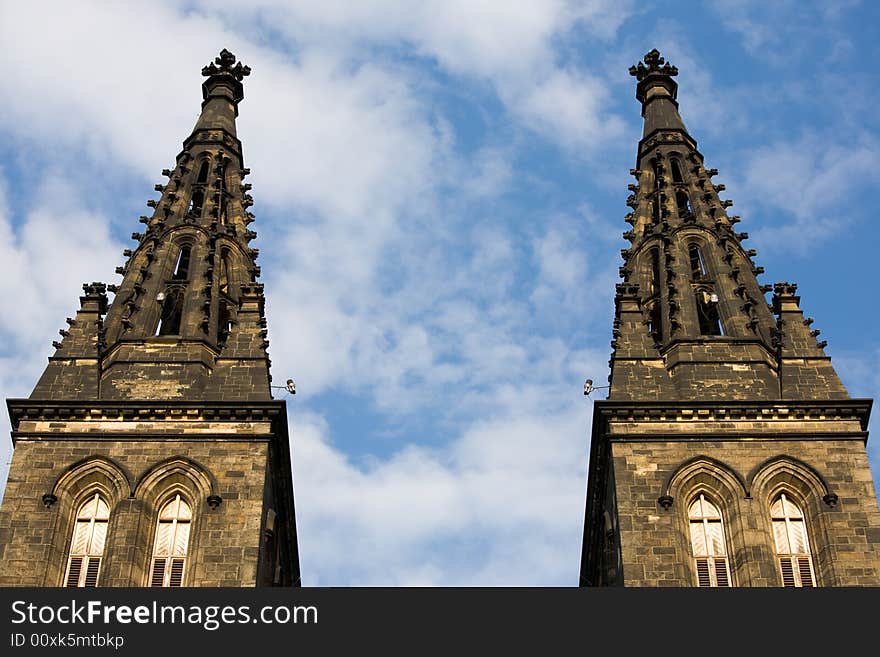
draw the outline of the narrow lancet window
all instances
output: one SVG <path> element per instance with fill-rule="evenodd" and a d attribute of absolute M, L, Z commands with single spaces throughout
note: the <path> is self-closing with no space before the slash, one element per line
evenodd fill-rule
<path fill-rule="evenodd" d="M 651 272 L 651 294 L 660 294 L 661 281 L 660 252 L 658 248 L 653 248 L 650 250 Z"/>
<path fill-rule="evenodd" d="M 192 519 L 192 510 L 178 493 L 174 498 L 164 505 L 159 514 L 154 545 L 150 578 L 150 587 L 181 587 L 183 584 Z"/>
<path fill-rule="evenodd" d="M 656 342 L 662 342 L 662 320 L 660 299 L 661 283 L 661 275 L 660 252 L 658 248 L 652 248 L 649 252 L 651 271 L 650 289 L 651 299 L 648 306 L 649 326 L 649 331 Z"/>
<path fill-rule="evenodd" d="M 218 307 L 218 316 L 217 337 L 218 345 L 222 347 L 226 343 L 227 339 L 231 332 L 232 326 L 232 320 L 229 308 L 229 303 L 225 300 L 221 300 Z"/>
<path fill-rule="evenodd" d="M 699 246 L 695 243 L 691 243 L 688 245 L 688 249 L 691 271 L 691 276 L 692 280 L 697 281 L 701 280 L 706 277 L 706 272 L 702 252 Z"/>
<path fill-rule="evenodd" d="M 179 335 L 181 323 L 184 296 L 182 288 L 174 287 L 166 290 L 163 294 L 161 315 L 156 334 L 160 336 L 169 335 Z"/>
<path fill-rule="evenodd" d="M 188 245 L 182 245 L 180 248 L 172 277 L 175 280 L 187 280 L 189 276 L 189 272 L 191 253 L 191 247 Z"/>
<path fill-rule="evenodd" d="M 199 184 L 203 184 L 207 183 L 209 171 L 209 164 L 208 160 L 203 160 L 200 167 L 196 182 Z"/>
<path fill-rule="evenodd" d="M 200 189 L 193 190 L 191 201 L 188 210 L 189 214 L 197 215 L 201 214 L 204 201 L 204 192 Z"/>
<path fill-rule="evenodd" d="M 77 513 L 73 534 L 71 541 L 65 579 L 65 587 L 96 587 L 98 579 L 106 541 L 109 518 L 109 507 L 100 494 L 97 493 L 81 505 Z"/>
<path fill-rule="evenodd" d="M 230 274 L 229 259 L 229 250 L 222 250 L 220 260 L 219 290 L 222 294 L 229 295 L 229 278 Z"/>
<path fill-rule="evenodd" d="M 672 159 L 670 163 L 673 181 L 675 183 L 683 183 L 683 178 L 681 172 L 680 166 L 678 160 Z"/>
<path fill-rule="evenodd" d="M 676 194 L 676 202 L 678 213 L 680 217 L 688 216 L 692 214 L 690 200 L 687 193 L 680 189 Z"/>
<path fill-rule="evenodd" d="M 775 545 L 783 587 L 815 587 L 815 577 L 810 548 L 803 514 L 799 506 L 782 492 L 771 506 L 771 516 Z"/>
<path fill-rule="evenodd" d="M 700 494 L 691 504 L 688 511 L 692 552 L 699 587 L 731 587 L 722 516 L 717 506 Z"/>
<path fill-rule="evenodd" d="M 704 290 L 698 290 L 696 293 L 696 302 L 699 325 L 701 335 L 712 336 L 719 336 L 723 335 L 722 326 L 718 309 L 718 297 L 715 293 Z"/>

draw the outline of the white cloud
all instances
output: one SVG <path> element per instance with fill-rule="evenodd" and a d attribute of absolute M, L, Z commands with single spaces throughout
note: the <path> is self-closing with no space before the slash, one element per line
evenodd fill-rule
<path fill-rule="evenodd" d="M 505 412 L 474 425 L 444 448 L 434 450 L 412 446 L 389 458 L 355 465 L 328 444 L 327 426 L 322 419 L 298 414 L 293 433 L 293 459 L 302 566 L 306 585 L 324 585 L 338 581 L 350 581 L 357 585 L 524 585 L 569 584 L 576 581 L 585 495 L 588 407 L 573 389 L 567 400 L 553 403 L 553 413 Z"/>
<path fill-rule="evenodd" d="M 636 146 L 614 143 L 623 135 L 610 86 L 592 56 L 619 28 L 634 6 L 632 2 L 405 2 L 382 0 L 346 4 L 266 1 L 218 2 L 88 3 L 44 7 L 7 3 L 0 6 L 6 93 L 0 130 L 17 151 L 35 154 L 38 184 L 16 187 L 16 203 L 0 203 L 0 298 L 5 299 L 0 316 L 0 382 L 7 394 L 26 395 L 37 378 L 54 333 L 74 311 L 81 281 L 106 279 L 120 261 L 110 224 L 137 229 L 128 207 L 128 199 L 114 198 L 116 177 L 146 192 L 197 119 L 199 70 L 220 47 L 227 47 L 252 67 L 238 124 L 252 183 L 275 379 L 295 378 L 299 389 L 291 429 L 303 572 L 308 584 L 575 584 L 580 556 L 590 406 L 579 391 L 585 377 L 600 381 L 609 349 L 613 293 L 626 187 L 607 165 L 607 153 Z M 847 158 L 842 151 L 816 149 L 797 160 L 802 144 L 783 140 L 779 152 L 756 150 L 743 185 L 751 202 L 782 210 L 794 199 L 826 216 L 856 170 L 876 162 L 876 148 L 867 140 Z M 749 124 L 728 95 L 723 104 L 703 61 L 671 23 L 660 23 L 661 50 L 687 74 L 683 111 L 697 126 Z M 355 399 L 381 426 L 343 437 L 330 407 L 335 398 Z M 620 191 L 620 212 L 603 217 L 583 200 L 598 190 L 597 179 Z M 601 170 L 578 173 L 572 191 L 555 182 L 560 169 L 575 160 Z M 784 193 L 764 179 L 773 174 L 797 191 Z M 564 161 L 543 159 L 543 149 L 568 156 Z M 478 114 L 464 123 L 455 111 Z"/>
<path fill-rule="evenodd" d="M 78 192 L 57 172 L 50 171 L 45 173 L 34 194 L 34 205 L 22 216 L 14 217 L 22 223 L 13 224 L 13 217 L 5 200 L 5 180 L 0 183 L 0 330 L 18 345 L 45 353 L 50 350 L 51 336 L 64 326 L 64 312 L 71 317 L 76 311 L 82 283 L 102 279 L 120 262 L 122 246 L 110 239 L 107 219 L 82 208 Z"/>
<path fill-rule="evenodd" d="M 743 47 L 749 54 L 773 65 L 796 65 L 802 61 L 807 50 L 815 52 L 831 61 L 848 55 L 852 51 L 845 32 L 840 23 L 846 17 L 848 12 L 860 4 L 860 0 L 852 0 L 830 3 L 813 0 L 780 0 L 770 3 L 753 0 L 715 0 L 711 4 L 722 25 L 739 36 Z"/>
<path fill-rule="evenodd" d="M 835 144 L 832 140 L 819 135 L 805 135 L 792 140 L 777 142 L 752 151 L 742 163 L 743 179 L 735 185 L 747 211 L 751 208 L 762 210 L 767 218 L 763 224 L 752 231 L 756 240 L 770 250 L 786 249 L 804 253 L 819 246 L 825 238 L 843 229 L 853 219 L 840 212 L 841 202 L 856 192 L 868 181 L 877 179 L 877 164 L 880 160 L 880 151 L 874 139 L 865 137 L 849 143 Z M 785 218 L 772 220 L 773 216 Z"/>

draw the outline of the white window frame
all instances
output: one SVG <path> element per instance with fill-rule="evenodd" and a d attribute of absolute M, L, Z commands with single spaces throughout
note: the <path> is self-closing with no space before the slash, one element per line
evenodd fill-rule
<path fill-rule="evenodd" d="M 80 505 L 75 516 L 71 536 L 67 562 L 63 582 L 65 587 L 97 587 L 108 536 L 110 513 L 109 505 L 100 492 L 96 492 Z M 77 538 L 82 528 L 84 533 L 81 550 L 77 550 Z M 100 504 L 106 509 L 106 513 L 102 515 Z M 100 549 L 96 549 L 95 542 L 100 542 Z"/>
<path fill-rule="evenodd" d="M 150 576 L 148 582 L 148 587 L 182 587 L 184 582 L 193 521 L 193 513 L 192 506 L 178 492 L 174 497 L 165 502 L 161 507 L 157 518 L 154 545 L 151 558 Z M 178 533 L 184 524 L 188 527 L 182 554 L 175 554 L 174 550 L 178 540 Z M 170 525 L 170 529 L 166 536 L 167 550 L 160 543 L 163 535 L 160 529 L 163 525 Z M 176 505 L 172 517 L 163 519 L 164 512 L 170 505 Z M 181 518 L 181 511 L 184 506 L 189 516 Z"/>
<path fill-rule="evenodd" d="M 783 587 L 800 587 L 811 588 L 817 585 L 805 515 L 800 505 L 783 492 L 776 496 L 770 506 L 771 526 L 778 568 Z M 792 527 L 795 523 L 800 523 L 804 548 L 804 552 L 795 552 L 791 550 L 795 533 Z M 788 550 L 781 550 L 776 531 L 777 527 L 784 527 L 784 535 Z M 777 504 L 781 502 L 782 514 L 774 514 L 773 509 Z M 789 507 L 794 507 L 800 516 L 794 516 L 789 513 Z"/>
<path fill-rule="evenodd" d="M 713 502 L 708 499 L 701 493 L 692 499 L 688 506 L 688 531 L 698 587 L 733 587 L 727 551 L 725 525 L 721 509 Z M 709 537 L 713 533 L 708 529 L 716 524 L 720 529 L 720 536 L 721 552 L 716 554 L 713 550 Z M 696 554 L 694 550 L 694 533 L 697 529 L 703 532 L 703 542 L 706 546 L 706 554 Z M 703 510 L 704 505 L 709 505 L 717 511 L 717 515 L 704 515 Z M 698 502 L 700 506 L 700 515 L 692 514 L 692 509 Z"/>

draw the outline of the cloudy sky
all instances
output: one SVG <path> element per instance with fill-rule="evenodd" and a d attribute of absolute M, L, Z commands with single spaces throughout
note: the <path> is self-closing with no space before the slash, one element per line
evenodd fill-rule
<path fill-rule="evenodd" d="M 581 394 L 584 378 L 606 382 L 614 289 L 623 246 L 625 200 L 642 124 L 628 67 L 655 46 L 678 68 L 682 115 L 751 237 L 765 282 L 794 281 L 851 396 L 877 397 L 880 392 L 875 210 L 880 161 L 877 74 L 880 15 L 872 2 L 718 0 L 707 3 L 537 0 L 298 2 L 287 0 L 28 3 L 0 0 L 0 391 L 5 398 L 28 396 L 67 317 L 76 313 L 82 281 L 119 282 L 114 272 L 163 169 L 170 166 L 199 114 L 201 68 L 225 46 L 252 68 L 237 124 L 251 175 L 275 382 L 295 378 L 298 394 L 288 398 L 301 563 L 304 585 L 577 585 L 592 403 Z M 0 421 L 0 485 L 6 480 L 11 453 L 6 412 Z M 880 480 L 880 435 L 868 444 L 875 480 Z"/>

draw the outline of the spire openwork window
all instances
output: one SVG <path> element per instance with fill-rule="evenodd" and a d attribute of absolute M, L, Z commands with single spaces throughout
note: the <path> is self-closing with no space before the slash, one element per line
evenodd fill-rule
<path fill-rule="evenodd" d="M 649 330 L 652 336 L 656 342 L 662 342 L 662 321 L 660 295 L 662 282 L 661 271 L 660 248 L 654 247 L 648 251 L 650 266 L 650 296 L 646 303 L 646 308 L 648 312 Z"/>
<path fill-rule="evenodd" d="M 683 218 L 691 216 L 693 213 L 689 196 L 685 190 L 679 189 L 676 193 L 676 204 L 679 217 Z"/>
<path fill-rule="evenodd" d="M 160 511 L 157 525 L 150 578 L 150 587 L 179 587 L 183 585 L 192 520 L 192 511 L 190 506 L 178 493 L 174 498 L 167 502 Z"/>
<path fill-rule="evenodd" d="M 720 509 L 701 493 L 693 500 L 688 509 L 688 514 L 692 553 L 699 587 L 731 587 L 723 521 Z"/>
<path fill-rule="evenodd" d="M 784 587 L 814 587 L 816 581 L 804 516 L 799 506 L 783 492 L 771 505 L 771 518 L 777 558 Z"/>
<path fill-rule="evenodd" d="M 681 171 L 681 167 L 679 161 L 674 158 L 670 160 L 670 165 L 672 176 L 673 182 L 679 184 L 684 182 Z"/>
<path fill-rule="evenodd" d="M 106 542 L 110 514 L 108 504 L 98 492 L 79 506 L 73 530 L 64 582 L 66 587 L 96 587 L 98 580 Z"/>
<path fill-rule="evenodd" d="M 688 251 L 691 270 L 691 280 L 698 281 L 706 277 L 706 270 L 702 251 L 699 245 L 692 241 L 688 246 Z"/>

